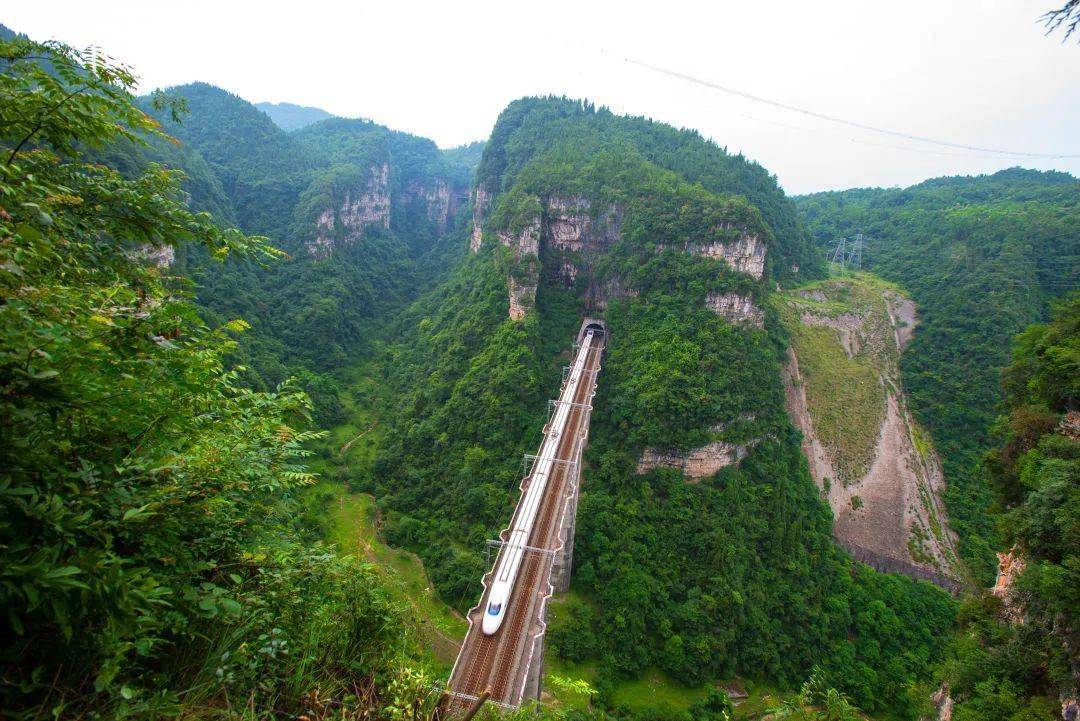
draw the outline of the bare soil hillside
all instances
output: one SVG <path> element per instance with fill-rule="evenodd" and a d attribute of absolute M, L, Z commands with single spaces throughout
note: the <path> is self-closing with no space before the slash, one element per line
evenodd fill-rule
<path fill-rule="evenodd" d="M 835 519 L 834 534 L 842 545 L 897 561 L 897 570 L 908 564 L 953 577 L 958 576 L 955 543 L 941 499 L 944 483 L 940 462 L 927 437 L 911 417 L 901 383 L 898 360 L 918 324 L 915 306 L 899 289 L 865 273 L 821 282 L 781 294 L 778 303 L 781 316 L 793 339 L 784 373 L 788 412 L 804 436 L 803 446 L 814 480 L 829 503 Z"/>

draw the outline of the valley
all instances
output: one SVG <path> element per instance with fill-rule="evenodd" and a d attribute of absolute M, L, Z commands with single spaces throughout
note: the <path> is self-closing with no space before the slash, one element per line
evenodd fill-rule
<path fill-rule="evenodd" d="M 1072 721 L 1080 679 L 1078 606 L 1080 181 L 1065 172 L 1012 168 L 985 175 L 935 178 L 906 188 L 865 188 L 790 196 L 769 169 L 697 132 L 559 95 L 520 97 L 502 108 L 484 140 L 453 148 L 367 120 L 291 103 L 255 103 L 203 81 L 138 96 L 134 77 L 104 56 L 3 31 L 0 127 L 0 290 L 4 476 L 0 486 L 0 595 L 6 604 L 0 705 L 20 718 L 451 720 L 488 695 L 478 718 L 620 721 L 812 719 Z M 828 260 L 842 238 L 866 239 L 855 269 Z"/>

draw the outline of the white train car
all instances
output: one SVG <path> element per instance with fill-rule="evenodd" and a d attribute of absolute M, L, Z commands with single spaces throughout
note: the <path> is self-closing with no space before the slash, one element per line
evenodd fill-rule
<path fill-rule="evenodd" d="M 576 389 L 582 377 L 594 333 L 591 329 L 585 336 L 570 371 L 567 383 L 563 390 L 549 429 L 533 467 L 532 477 L 494 573 L 492 585 L 483 617 L 482 630 L 485 635 L 493 635 L 499 630 L 506 615 L 508 605 L 552 471 L 554 467 L 562 435 L 565 430 Z"/>

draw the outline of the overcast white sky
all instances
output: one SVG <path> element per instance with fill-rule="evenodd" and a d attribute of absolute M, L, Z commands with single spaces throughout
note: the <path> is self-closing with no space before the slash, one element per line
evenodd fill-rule
<path fill-rule="evenodd" d="M 553 93 L 586 98 L 617 110 L 691 128 L 765 165 L 790 193 L 873 185 L 906 185 L 939 175 L 983 173 L 1014 165 L 1062 169 L 1080 176 L 1080 158 L 1038 159 L 956 150 L 867 132 L 718 92 L 629 63 L 628 57 L 762 97 L 866 124 L 988 149 L 1080 156 L 1080 44 L 1044 36 L 1037 16 L 1065 0 L 800 0 L 633 3 L 572 1 L 420 2 L 392 1 L 186 2 L 42 0 L 5 7 L 0 22 L 37 39 L 56 38 L 77 46 L 95 44 L 138 70 L 144 90 L 202 79 L 254 101 L 284 101 L 316 106 L 338 115 L 368 117 L 388 126 L 429 137 L 444 147 L 487 137 L 501 109 L 515 97 Z"/>

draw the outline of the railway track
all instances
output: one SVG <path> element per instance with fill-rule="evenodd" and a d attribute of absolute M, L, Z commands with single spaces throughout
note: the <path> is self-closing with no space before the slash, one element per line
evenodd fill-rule
<path fill-rule="evenodd" d="M 527 545 L 534 549 L 526 553 L 506 611 L 507 616 L 498 632 L 490 636 L 482 634 L 480 622 L 491 585 L 489 572 L 484 579 L 484 591 L 478 605 L 469 611 L 470 624 L 449 684 L 451 707 L 462 707 L 485 691 L 489 691 L 491 700 L 501 705 L 516 706 L 520 703 L 526 679 L 536 629 L 540 626 L 540 611 L 551 588 L 549 583 L 554 551 L 561 546 L 558 530 L 567 498 L 568 485 L 573 481 L 575 454 L 580 453 L 579 440 L 587 429 L 587 406 L 595 390 L 596 377 L 603 348 L 603 337 L 592 336 L 586 349 L 584 370 L 569 401 L 573 404 L 558 443 L 554 465 Z M 506 549 L 504 545 L 496 559 L 495 568 Z M 524 491 L 531 479 L 531 475 L 521 484 Z"/>

